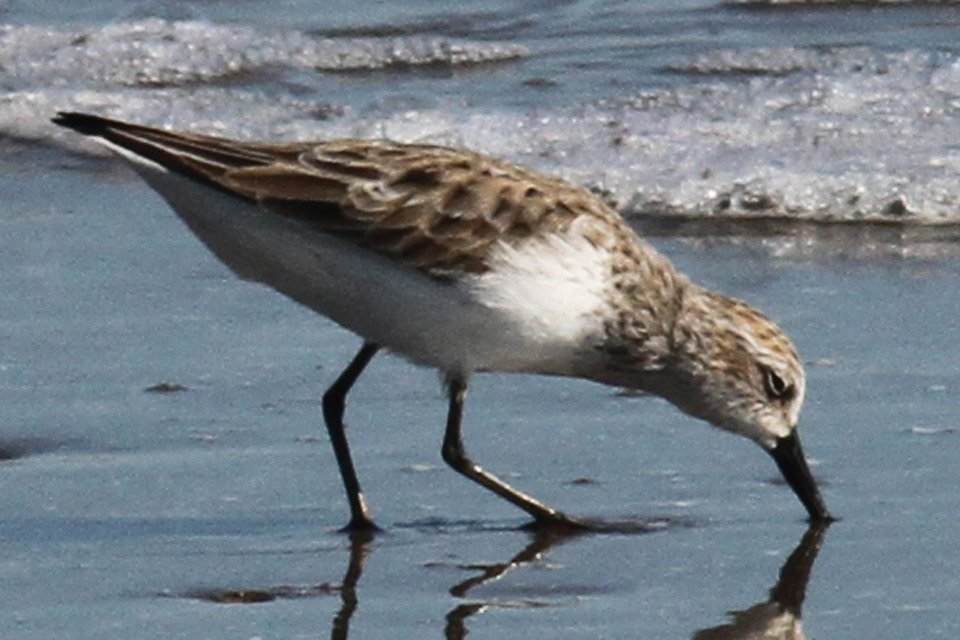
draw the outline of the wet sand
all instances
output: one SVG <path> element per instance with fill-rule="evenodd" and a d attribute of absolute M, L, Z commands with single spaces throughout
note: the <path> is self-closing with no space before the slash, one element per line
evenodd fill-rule
<path fill-rule="evenodd" d="M 0 478 L 3 494 L 0 628 L 6 638 L 172 637 L 195 638 L 401 637 L 550 638 L 744 638 L 756 626 L 779 624 L 788 630 L 799 613 L 808 638 L 953 638 L 960 626 L 957 556 L 957 401 L 960 378 L 960 263 L 953 252 L 914 258 L 908 250 L 865 254 L 857 230 L 835 241 L 850 251 L 802 252 L 775 238 L 658 236 L 654 242 L 696 280 L 756 304 L 789 331 L 808 365 L 808 398 L 801 429 L 828 504 L 843 519 L 825 532 L 805 533 L 804 512 L 766 455 L 749 443 L 712 430 L 653 398 L 626 397 L 594 384 L 523 376 L 480 376 L 466 408 L 465 439 L 476 460 L 551 505 L 603 521 L 657 523 L 653 531 L 544 539 L 522 530 L 524 516 L 444 467 L 439 456 L 445 406 L 435 374 L 389 357 L 376 362 L 353 394 L 347 416 L 361 480 L 386 534 L 358 542 L 337 531 L 348 514 L 320 418 L 318 396 L 356 349 L 357 339 L 267 289 L 238 281 L 203 250 L 157 198 L 128 176 L 60 169 L 48 174 L 4 174 L 2 186 L 21 195 L 0 214 L 4 251 L 0 253 Z"/>

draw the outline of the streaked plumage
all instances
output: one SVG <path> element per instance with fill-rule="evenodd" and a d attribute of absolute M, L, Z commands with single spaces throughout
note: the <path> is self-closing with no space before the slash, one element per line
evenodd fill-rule
<path fill-rule="evenodd" d="M 829 519 L 794 433 L 805 390 L 803 370 L 792 343 L 772 322 L 746 304 L 696 286 L 629 228 L 623 218 L 597 197 L 568 183 L 474 152 L 429 145 L 357 140 L 284 144 L 249 143 L 150 128 L 83 114 L 61 114 L 54 122 L 96 137 L 123 156 L 169 203 L 196 235 L 242 278 L 264 282 L 364 337 L 366 345 L 325 399 L 325 415 L 344 478 L 356 527 L 371 525 L 342 434 L 344 396 L 379 346 L 442 371 L 449 381 L 451 404 L 443 456 L 454 468 L 530 512 L 538 521 L 571 525 L 574 520 L 510 488 L 469 461 L 459 439 L 460 413 L 469 377 L 476 371 L 505 371 L 581 377 L 662 395 L 685 411 L 732 432 L 749 437 L 771 452 L 813 519 Z"/>

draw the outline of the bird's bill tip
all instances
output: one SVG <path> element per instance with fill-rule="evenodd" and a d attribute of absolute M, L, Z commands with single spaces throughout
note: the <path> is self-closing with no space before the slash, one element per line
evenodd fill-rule
<path fill-rule="evenodd" d="M 795 430 L 788 435 L 777 439 L 773 448 L 767 450 L 774 459 L 784 478 L 806 509 L 812 523 L 826 523 L 836 521 L 828 510 L 806 460 L 798 434 Z"/>

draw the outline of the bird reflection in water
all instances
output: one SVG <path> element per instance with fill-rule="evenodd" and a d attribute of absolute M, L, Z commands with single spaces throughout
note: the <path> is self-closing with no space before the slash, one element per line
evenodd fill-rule
<path fill-rule="evenodd" d="M 370 544 L 374 538 L 374 532 L 359 530 L 349 533 L 350 550 L 348 566 L 340 588 L 341 607 L 334 617 L 331 630 L 331 640 L 347 640 L 349 633 L 350 620 L 358 605 L 358 601 L 356 588 L 363 571 L 370 548 Z"/>
<path fill-rule="evenodd" d="M 576 533 L 565 533 L 555 530 L 535 530 L 531 542 L 523 549 L 506 562 L 486 565 L 475 565 L 467 568 L 479 570 L 480 574 L 456 584 L 448 591 L 456 598 L 466 598 L 469 591 L 475 587 L 486 584 L 499 579 L 512 570 L 533 564 L 541 560 L 544 554 L 565 541 L 577 536 Z M 485 601 L 464 603 L 457 606 L 446 615 L 445 637 L 449 640 L 459 640 L 465 637 L 468 632 L 465 623 L 466 619 L 491 607 L 512 608 L 547 606 L 542 603 L 528 600 L 520 602 Z"/>
<path fill-rule="evenodd" d="M 828 524 L 812 525 L 781 569 L 778 581 L 770 591 L 769 599 L 744 610 L 731 612 L 732 621 L 727 624 L 702 630 L 693 635 L 693 640 L 805 640 L 801 619 L 801 611 L 813 565 L 823 542 Z"/>
<path fill-rule="evenodd" d="M 801 611 L 813 565 L 824 540 L 828 524 L 812 525 L 781 568 L 778 581 L 772 588 L 767 599 L 747 609 L 730 613 L 732 620 L 727 624 L 700 630 L 693 635 L 692 640 L 805 640 L 801 620 Z M 585 534 L 538 531 L 524 548 L 505 562 L 463 567 L 480 573 L 452 586 L 448 592 L 456 598 L 467 599 L 472 589 L 496 581 L 513 570 L 538 564 L 551 549 Z M 347 640 L 351 618 L 358 605 L 357 588 L 374 536 L 367 532 L 358 532 L 351 535 L 348 567 L 340 587 L 341 607 L 333 619 L 331 635 L 332 640 Z M 461 640 L 468 635 L 467 619 L 492 608 L 539 608 L 550 604 L 534 600 L 493 600 L 466 601 L 454 607 L 445 617 L 445 639 Z"/>

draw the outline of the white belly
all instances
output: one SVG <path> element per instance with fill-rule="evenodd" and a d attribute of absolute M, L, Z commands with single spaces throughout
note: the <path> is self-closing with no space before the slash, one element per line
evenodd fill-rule
<path fill-rule="evenodd" d="M 256 205 L 169 172 L 137 158 L 134 166 L 149 184 L 162 195 L 197 236 L 241 278 L 265 283 L 361 336 L 418 363 L 448 372 L 467 375 L 475 371 L 510 371 L 570 375 L 582 350 L 582 343 L 601 332 L 602 291 L 604 256 L 585 244 L 577 246 L 558 241 L 528 243 L 526 251 L 503 246 L 492 261 L 493 270 L 451 282 L 436 281 L 393 260 L 266 211 Z"/>

